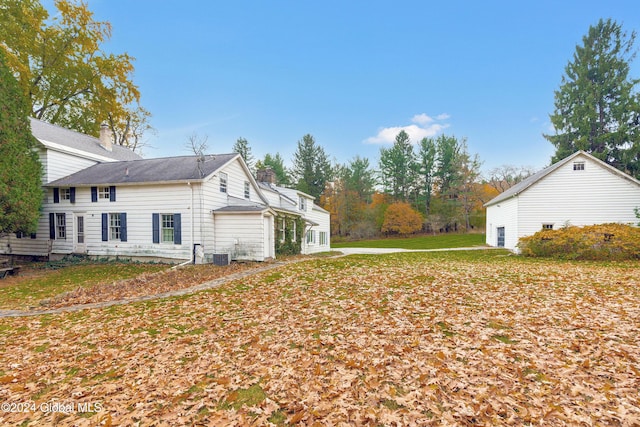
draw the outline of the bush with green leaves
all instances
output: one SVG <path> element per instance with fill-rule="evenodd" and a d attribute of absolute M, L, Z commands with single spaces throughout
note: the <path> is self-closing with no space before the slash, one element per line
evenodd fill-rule
<path fill-rule="evenodd" d="M 541 230 L 533 235 L 521 238 L 518 245 L 522 255 L 532 257 L 550 257 L 566 259 L 587 260 L 627 260 L 640 259 L 640 228 L 622 224 L 611 223 L 579 227 L 575 226 L 564 227 L 557 230 Z"/>

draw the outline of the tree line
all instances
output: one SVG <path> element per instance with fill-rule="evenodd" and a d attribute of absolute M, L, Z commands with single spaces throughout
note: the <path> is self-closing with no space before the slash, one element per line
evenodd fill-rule
<path fill-rule="evenodd" d="M 69 0 L 54 0 L 56 12 L 52 17 L 38 0 L 0 0 L 0 122 L 0 234 L 19 231 L 29 232 L 35 229 L 42 199 L 39 159 L 33 154 L 38 142 L 29 136 L 29 116 L 97 137 L 101 123 L 106 122 L 111 128 L 114 142 L 140 152 L 146 134 L 154 131 L 150 123 L 151 114 L 140 103 L 140 92 L 133 80 L 134 58 L 126 53 L 109 53 L 104 46 L 111 36 L 111 23 L 95 20 L 86 3 Z M 331 213 L 334 232 L 341 236 L 364 237 L 380 233 L 409 233 L 417 230 L 434 231 L 468 230 L 483 225 L 482 203 L 533 173 L 527 168 L 506 165 L 481 176 L 479 156 L 469 153 L 465 139 L 444 135 L 412 142 L 406 132 L 399 132 L 392 146 L 381 149 L 377 165 L 373 166 L 367 158 L 356 157 L 342 164 L 331 164 L 324 148 L 310 135 L 303 135 L 288 169 L 280 153 L 268 154 L 256 161 L 252 156 L 248 141 L 240 137 L 234 147 L 254 170 L 267 167 L 273 169 L 280 185 L 296 188 L 315 197 L 317 202 Z M 559 88 L 554 93 L 554 112 L 549 116 L 555 133 L 544 135 L 556 149 L 552 163 L 581 149 L 637 178 L 640 178 L 640 96 L 636 89 L 640 80 L 630 76 L 630 64 L 635 58 L 635 31 L 627 32 L 615 21 L 602 19 L 589 29 L 565 68 Z"/>

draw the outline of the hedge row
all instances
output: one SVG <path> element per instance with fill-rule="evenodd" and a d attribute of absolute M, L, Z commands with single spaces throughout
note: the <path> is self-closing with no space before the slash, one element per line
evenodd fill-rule
<path fill-rule="evenodd" d="M 579 227 L 571 226 L 555 230 L 542 230 L 531 236 L 521 238 L 518 245 L 521 252 L 524 256 L 537 257 L 553 257 L 566 259 L 589 260 L 625 260 L 640 259 L 640 228 L 619 224 L 602 224 L 596 225 Z"/>

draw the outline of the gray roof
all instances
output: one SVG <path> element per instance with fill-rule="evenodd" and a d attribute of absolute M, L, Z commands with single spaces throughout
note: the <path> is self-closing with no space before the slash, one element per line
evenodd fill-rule
<path fill-rule="evenodd" d="M 584 156 L 594 161 L 613 173 L 614 173 L 637 184 L 640 184 L 637 180 L 621 171 L 589 154 L 584 151 L 580 150 L 550 166 L 540 171 L 508 189 L 491 200 L 484 205 L 486 207 L 496 204 L 515 196 L 525 191 L 530 187 L 548 175 L 574 159 L 579 156 Z"/>
<path fill-rule="evenodd" d="M 128 148 L 118 145 L 113 145 L 112 151 L 108 151 L 100 145 L 99 139 L 33 118 L 30 118 L 32 134 L 39 140 L 59 144 L 71 149 L 83 151 L 95 155 L 104 157 L 115 160 L 134 160 L 141 159 L 141 157 Z"/>
<path fill-rule="evenodd" d="M 270 208 L 266 206 L 257 205 L 249 206 L 242 206 L 236 205 L 234 206 L 227 206 L 217 209 L 212 212 L 217 213 L 245 213 L 258 212 L 262 212 Z"/>
<path fill-rule="evenodd" d="M 76 186 L 130 184 L 197 181 L 212 174 L 221 167 L 239 155 L 234 153 L 232 154 L 208 155 L 204 156 L 204 161 L 199 161 L 198 156 L 186 156 L 99 163 L 83 170 L 52 182 L 47 186 Z"/>

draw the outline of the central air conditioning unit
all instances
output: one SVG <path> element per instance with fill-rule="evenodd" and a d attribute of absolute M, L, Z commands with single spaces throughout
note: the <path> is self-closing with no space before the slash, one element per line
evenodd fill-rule
<path fill-rule="evenodd" d="M 229 265 L 230 261 L 230 257 L 228 253 L 224 253 L 220 254 L 213 254 L 213 257 L 212 262 L 214 265 L 221 266 Z"/>

